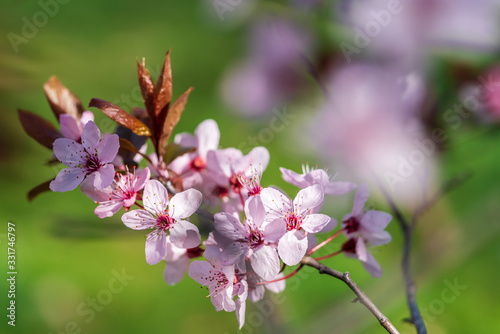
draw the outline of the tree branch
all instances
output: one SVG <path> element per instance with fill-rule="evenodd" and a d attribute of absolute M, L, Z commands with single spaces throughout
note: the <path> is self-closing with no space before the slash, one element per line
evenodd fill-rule
<path fill-rule="evenodd" d="M 357 296 L 357 300 L 367 308 L 377 319 L 383 328 L 384 326 L 388 333 L 399 334 L 399 332 L 390 321 L 375 305 L 356 284 L 350 277 L 349 272 L 343 273 L 325 266 L 312 258 L 308 254 L 302 259 L 301 264 L 309 266 L 314 268 L 318 270 L 320 274 L 326 274 L 336 278 L 344 282 Z"/>

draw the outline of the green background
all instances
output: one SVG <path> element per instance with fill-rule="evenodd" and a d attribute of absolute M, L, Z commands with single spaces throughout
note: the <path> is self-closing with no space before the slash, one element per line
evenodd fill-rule
<path fill-rule="evenodd" d="M 11 32 L 21 34 L 23 16 L 30 21 L 42 9 L 36 1 L 3 1 L 0 13 L 0 158 L 0 216 L 2 221 L 0 233 L 1 280 L 0 285 L 1 332 L 16 333 L 229 333 L 237 332 L 235 313 L 215 312 L 205 290 L 188 277 L 173 288 L 163 281 L 163 263 L 151 267 L 144 261 L 144 234 L 124 227 L 118 215 L 103 221 L 93 214 L 94 204 L 79 192 L 44 194 L 30 203 L 25 196 L 32 187 L 55 176 L 58 170 L 44 165 L 52 153 L 24 134 L 17 117 L 16 108 L 32 111 L 56 124 L 41 87 L 54 74 L 87 105 L 91 98 L 101 98 L 127 107 L 127 96 L 136 105 L 142 105 L 137 86 L 135 59 L 145 57 L 147 66 L 156 78 L 167 50 L 171 49 L 175 98 L 191 86 L 195 87 L 176 132 L 191 131 L 205 118 L 215 118 L 221 129 L 221 147 L 238 147 L 268 124 L 268 120 L 250 120 L 241 118 L 221 103 L 220 84 L 226 69 L 245 55 L 246 25 L 238 20 L 219 22 L 211 6 L 198 1 L 73 1 L 59 6 L 58 12 L 31 38 L 15 52 L 7 36 Z M 473 176 L 425 213 L 417 228 L 412 259 L 414 276 L 418 287 L 418 300 L 430 333 L 500 333 L 498 279 L 500 260 L 499 188 L 500 136 L 495 128 L 487 131 L 469 120 L 457 130 L 449 130 L 449 147 L 440 158 L 441 179 L 446 180 L 465 172 Z M 255 306 L 248 302 L 246 333 L 384 333 L 374 317 L 359 304 L 352 304 L 353 294 L 341 282 L 306 268 L 288 282 L 286 291 Z M 402 240 L 399 226 L 394 221 L 388 228 L 394 239 L 390 244 L 376 250 L 375 255 L 384 269 L 384 277 L 373 279 L 357 261 L 339 256 L 324 262 L 337 269 L 350 272 L 357 283 L 402 333 L 413 333 L 414 329 L 403 320 L 408 317 L 400 266 Z M 306 135 L 305 124 L 308 114 L 304 112 L 320 105 L 320 101 L 313 98 L 301 104 L 285 106 L 295 117 L 283 132 L 276 133 L 263 144 L 271 151 L 271 161 L 263 181 L 264 185 L 274 184 L 292 193 L 295 189 L 281 180 L 278 168 L 282 166 L 298 171 L 303 162 L 318 163 L 317 158 L 299 145 Z M 16 287 L 16 328 L 6 326 L 7 288 L 6 282 L 7 222 L 16 223 L 17 278 Z M 89 299 L 106 295 L 115 270 L 135 277 L 119 292 L 115 293 L 90 322 L 76 310 Z M 353 193 L 328 202 L 326 212 L 339 219 L 350 210 Z M 98 124 L 103 130 L 111 131 L 109 121 L 97 110 L 93 110 Z M 435 71 L 438 89 L 446 90 L 446 71 Z M 455 294 L 446 291 L 448 284 L 456 281 L 467 288 Z M 380 209 L 388 208 L 373 196 L 369 201 Z M 338 249 L 341 239 L 330 246 L 332 251 Z"/>

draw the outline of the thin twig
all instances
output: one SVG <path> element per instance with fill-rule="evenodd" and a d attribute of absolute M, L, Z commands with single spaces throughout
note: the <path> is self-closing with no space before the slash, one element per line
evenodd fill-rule
<path fill-rule="evenodd" d="M 409 223 L 386 190 L 380 181 L 379 185 L 383 195 L 388 203 L 394 215 L 399 222 L 402 229 L 404 241 L 403 248 L 403 254 L 401 264 L 405 283 L 408 307 L 409 307 L 411 317 L 411 321 L 414 325 L 418 334 L 426 334 L 427 331 L 416 300 L 416 287 L 411 274 L 410 265 L 410 254 L 412 233 L 413 233 L 414 222 Z"/>
<path fill-rule="evenodd" d="M 307 255 L 302 259 L 301 264 L 309 266 L 314 268 L 318 270 L 320 274 L 326 274 L 336 278 L 344 282 L 357 296 L 357 300 L 367 308 L 377 319 L 383 328 L 384 326 L 388 333 L 399 334 L 399 332 L 390 321 L 375 305 L 366 295 L 356 284 L 351 278 L 348 272 L 344 273 L 325 266 L 314 259 Z"/>

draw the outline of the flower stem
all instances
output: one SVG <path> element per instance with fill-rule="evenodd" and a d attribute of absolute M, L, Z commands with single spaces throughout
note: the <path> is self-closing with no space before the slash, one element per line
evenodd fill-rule
<path fill-rule="evenodd" d="M 331 236 L 322 242 L 315 246 L 310 250 L 307 253 L 307 255 L 311 255 L 312 254 L 327 244 L 339 235 L 345 230 L 343 229 L 341 229 Z"/>
<path fill-rule="evenodd" d="M 342 253 L 342 250 L 339 250 L 335 252 L 328 255 L 322 256 L 323 257 L 313 258 L 317 261 L 320 261 L 325 259 L 330 258 L 337 255 Z"/>

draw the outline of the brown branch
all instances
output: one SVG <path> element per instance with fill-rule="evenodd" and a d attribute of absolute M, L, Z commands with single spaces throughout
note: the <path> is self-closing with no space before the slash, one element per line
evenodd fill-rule
<path fill-rule="evenodd" d="M 356 284 L 350 277 L 349 272 L 343 273 L 325 266 L 314 259 L 307 255 L 302 259 L 301 264 L 309 266 L 314 268 L 318 270 L 320 274 L 326 274 L 336 278 L 344 282 L 357 296 L 357 300 L 367 308 L 377 319 L 381 325 L 381 326 L 385 328 L 388 333 L 399 334 L 399 332 L 390 321 L 375 305 L 366 295 Z"/>

